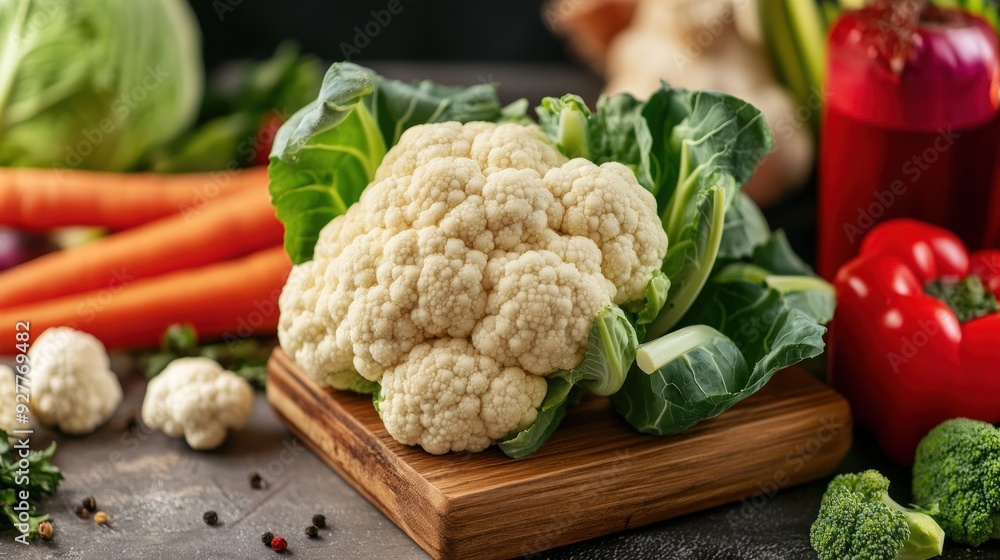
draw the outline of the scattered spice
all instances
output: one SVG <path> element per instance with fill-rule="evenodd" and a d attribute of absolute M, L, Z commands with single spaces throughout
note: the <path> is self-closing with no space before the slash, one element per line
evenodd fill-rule
<path fill-rule="evenodd" d="M 324 515 L 320 514 L 315 514 L 312 518 L 312 523 L 315 527 L 320 528 L 326 528 L 326 519 Z"/>
<path fill-rule="evenodd" d="M 97 508 L 96 502 L 94 496 L 89 496 L 82 501 L 82 505 L 87 511 L 94 512 Z"/>
<path fill-rule="evenodd" d="M 50 540 L 53 536 L 54 531 L 52 526 L 49 521 L 44 521 L 38 525 L 38 533 L 41 538 L 45 540 Z"/>
<path fill-rule="evenodd" d="M 258 490 L 266 488 L 267 484 L 258 473 L 254 472 L 248 476 L 249 483 L 252 488 Z"/>
<path fill-rule="evenodd" d="M 287 541 L 283 538 L 279 536 L 275 536 L 271 542 L 271 547 L 274 551 L 279 552 L 284 551 L 287 547 Z"/>
<path fill-rule="evenodd" d="M 126 426 L 125 427 L 127 432 L 132 433 L 139 427 L 136 410 L 132 409 L 130 412 L 126 422 Z"/>
<path fill-rule="evenodd" d="M 218 521 L 218 516 L 216 512 L 211 510 L 207 511 L 203 514 L 203 519 L 206 524 L 211 525 L 215 525 Z"/>
<path fill-rule="evenodd" d="M 109 523 L 110 521 L 109 515 L 102 511 L 99 511 L 94 514 L 94 521 L 99 524 L 105 525 Z"/>
<path fill-rule="evenodd" d="M 315 525 L 311 525 L 305 528 L 305 532 L 306 536 L 310 538 L 316 538 L 318 535 L 318 529 Z"/>
<path fill-rule="evenodd" d="M 271 543 L 274 538 L 274 534 L 269 531 L 262 533 L 261 539 L 262 543 L 270 547 Z"/>
<path fill-rule="evenodd" d="M 75 510 L 76 515 L 81 519 L 88 519 L 90 515 L 89 511 L 82 505 L 79 505 Z"/>

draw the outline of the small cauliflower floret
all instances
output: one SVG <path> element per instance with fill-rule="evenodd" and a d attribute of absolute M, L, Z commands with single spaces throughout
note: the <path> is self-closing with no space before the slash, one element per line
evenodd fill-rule
<path fill-rule="evenodd" d="M 568 234 L 588 237 L 600 246 L 603 255 L 602 272 L 618 288 L 614 303 L 622 304 L 642 299 L 646 285 L 654 272 L 661 267 L 667 243 L 666 235 L 657 216 L 656 203 L 651 194 L 640 186 L 632 171 L 619 162 L 608 162 L 598 166 L 586 159 L 574 159 L 565 165 L 548 172 L 544 179 L 556 196 L 561 198 L 566 208 L 561 229 Z"/>
<path fill-rule="evenodd" d="M 645 287 L 661 264 L 668 246 L 652 194 L 641 187 L 630 169 L 614 162 L 599 166 L 583 159 L 568 161 L 536 125 L 449 122 L 410 127 L 386 156 L 358 203 L 321 230 L 312 261 L 295 267 L 280 299 L 279 338 L 284 349 L 312 378 L 329 386 L 348 369 L 383 385 L 385 423 L 395 438 L 437 452 L 462 449 L 481 450 L 532 418 L 546 388 L 543 376 L 577 367 L 584 356 L 595 317 L 609 305 L 642 300 Z M 435 377 L 417 373 L 430 366 L 462 381 L 463 396 L 427 384 Z M 471 363 L 490 372 L 475 378 Z M 526 397 L 514 399 L 510 387 L 517 387 Z"/>
<path fill-rule="evenodd" d="M 245 425 L 252 410 L 254 395 L 253 390 L 247 381 L 224 369 L 216 362 L 208 358 L 195 357 L 175 359 L 156 377 L 149 382 L 142 406 L 142 419 L 149 427 L 161 430 L 170 437 L 183 437 L 191 448 L 203 450 L 214 449 L 223 443 L 229 429 L 239 429 Z"/>
<path fill-rule="evenodd" d="M 116 374 L 110 370 L 110 362 L 108 354 L 102 343 L 92 335 L 66 327 L 56 327 L 44 331 L 30 347 L 28 354 L 32 368 L 30 407 L 36 418 L 43 425 L 56 427 L 67 434 L 89 434 L 109 419 L 123 399 L 123 392 Z"/>
<path fill-rule="evenodd" d="M 481 451 L 510 432 L 533 423 L 546 391 L 546 383 L 542 378 L 528 374 L 517 368 L 503 368 L 494 360 L 478 353 L 466 339 L 446 338 L 417 346 L 408 355 L 407 360 L 383 375 L 380 411 L 387 430 L 398 441 L 410 445 L 419 444 L 428 452 L 438 454 L 454 451 Z"/>
<path fill-rule="evenodd" d="M 473 334 L 472 340 L 477 349 L 490 356 L 496 356 L 503 364 L 516 365 L 535 375 L 543 375 L 562 369 L 571 369 L 580 363 L 586 350 L 586 341 L 596 315 L 611 303 L 609 291 L 603 277 L 598 274 L 586 274 L 571 264 L 566 263 L 551 251 L 529 251 L 506 264 L 496 287 L 490 296 L 487 310 L 489 314 Z"/>
<path fill-rule="evenodd" d="M 12 435 L 12 431 L 18 429 L 29 429 L 32 427 L 28 424 L 22 424 L 17 421 L 17 414 L 15 408 L 17 404 L 17 392 L 16 381 L 14 372 L 10 367 L 0 364 L 0 428 L 10 436 Z"/>

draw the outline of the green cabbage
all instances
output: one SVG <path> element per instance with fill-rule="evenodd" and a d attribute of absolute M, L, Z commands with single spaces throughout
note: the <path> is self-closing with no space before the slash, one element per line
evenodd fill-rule
<path fill-rule="evenodd" d="M 202 92 L 202 73 L 199 30 L 193 15 L 185 0 L 0 0 L 0 149 L 0 165 L 115 170 L 134 169 L 151 149 L 165 144 L 187 127 L 196 115 Z"/>

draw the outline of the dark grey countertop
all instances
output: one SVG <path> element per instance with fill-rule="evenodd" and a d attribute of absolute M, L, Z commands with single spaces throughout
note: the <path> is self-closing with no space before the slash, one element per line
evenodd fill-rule
<path fill-rule="evenodd" d="M 404 559 L 426 558 L 424 551 L 287 431 L 259 392 L 248 427 L 232 434 L 223 446 L 212 452 L 194 452 L 182 441 L 139 427 L 130 432 L 126 425 L 140 406 L 146 380 L 135 374 L 123 379 L 126 397 L 113 419 L 93 434 L 85 437 L 68 437 L 39 429 L 31 445 L 38 448 L 54 440 L 59 445 L 55 460 L 67 476 L 56 495 L 43 501 L 43 510 L 51 514 L 57 535 L 51 542 L 35 541 L 28 547 L 14 543 L 12 534 L 0 535 L 0 557 L 106 559 L 269 558 L 272 553 L 260 543 L 260 533 L 269 530 L 288 539 L 289 549 L 283 554 L 289 558 Z M 736 559 L 786 560 L 813 558 L 807 536 L 825 485 L 817 482 L 696 514 L 534 555 L 541 559 L 616 559 L 669 558 L 681 560 Z M 905 501 L 909 481 L 906 471 L 885 462 L 866 433 L 859 432 L 853 450 L 840 469 L 847 472 L 875 466 L 892 477 L 898 499 Z M 73 511 L 83 498 L 92 495 L 113 520 L 109 528 L 78 518 Z M 944 558 L 967 559 L 1000 558 L 1000 543 L 970 552 L 958 545 L 949 545 Z M 319 539 L 308 539 L 303 532 L 314 513 L 324 513 L 333 528 L 321 531 Z M 252 490 L 246 477 L 252 472 L 259 472 L 267 482 L 267 489 Z M 218 512 L 221 524 L 210 528 L 201 519 L 206 509 Z"/>

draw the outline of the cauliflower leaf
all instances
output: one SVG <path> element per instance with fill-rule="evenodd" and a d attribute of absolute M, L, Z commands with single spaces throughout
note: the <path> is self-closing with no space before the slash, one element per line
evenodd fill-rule
<path fill-rule="evenodd" d="M 718 415 L 760 390 L 778 370 L 823 353 L 826 328 L 822 325 L 832 316 L 834 296 L 829 284 L 812 276 L 776 276 L 756 265 L 733 263 L 712 276 L 681 323 L 681 328 L 639 347 L 636 362 L 620 391 L 611 398 L 615 408 L 633 427 L 643 432 L 661 435 L 676 434 L 701 421 Z"/>
<path fill-rule="evenodd" d="M 270 158 L 269 172 L 271 197 L 279 219 L 286 227 L 285 247 L 294 265 L 310 261 L 321 229 L 335 217 L 344 214 L 359 198 L 374 176 L 388 149 L 395 145 L 404 131 L 417 124 L 453 121 L 496 121 L 502 117 L 513 118 L 512 112 L 502 113 L 493 84 L 482 84 L 466 88 L 442 86 L 426 81 L 409 84 L 383 78 L 366 68 L 350 63 L 336 63 L 327 71 L 318 99 L 295 113 L 277 132 Z"/>

